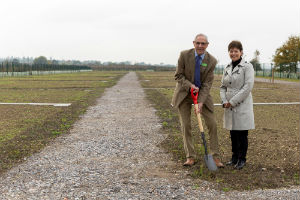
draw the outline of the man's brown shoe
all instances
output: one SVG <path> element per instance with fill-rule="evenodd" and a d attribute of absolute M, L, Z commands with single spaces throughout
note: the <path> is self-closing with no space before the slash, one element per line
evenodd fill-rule
<path fill-rule="evenodd" d="M 215 163 L 218 168 L 224 168 L 224 164 L 221 162 L 219 158 L 214 158 Z"/>
<path fill-rule="evenodd" d="M 195 160 L 191 158 L 187 158 L 187 161 L 182 165 L 185 166 L 191 166 L 195 164 Z"/>

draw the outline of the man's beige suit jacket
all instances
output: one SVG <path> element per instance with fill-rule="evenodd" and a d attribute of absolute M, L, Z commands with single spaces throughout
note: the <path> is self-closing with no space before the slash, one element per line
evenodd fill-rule
<path fill-rule="evenodd" d="M 182 51 L 178 60 L 178 63 L 175 74 L 175 80 L 177 81 L 175 89 L 173 96 L 171 105 L 177 108 L 180 104 L 189 94 L 190 87 L 193 82 L 194 84 L 195 60 L 195 48 L 183 51 Z M 210 94 L 210 89 L 212 85 L 214 78 L 214 71 L 217 61 L 212 55 L 205 51 L 205 56 L 203 60 L 200 68 L 200 72 L 201 86 L 199 91 L 198 102 L 202 102 L 209 110 L 213 111 L 213 102 L 212 98 Z"/>

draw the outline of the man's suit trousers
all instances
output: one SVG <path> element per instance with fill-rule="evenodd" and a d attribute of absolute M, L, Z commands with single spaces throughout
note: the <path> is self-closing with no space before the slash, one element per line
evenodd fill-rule
<path fill-rule="evenodd" d="M 193 101 L 190 95 L 188 95 L 181 103 L 178 108 L 180 117 L 181 129 L 183 135 L 184 147 L 185 152 L 187 158 L 194 158 L 194 160 L 196 156 L 194 148 L 193 138 L 191 132 L 191 112 Z M 209 110 L 204 103 L 202 110 L 201 116 L 205 119 L 205 123 L 209 131 L 209 135 L 210 153 L 215 157 L 219 157 L 218 137 L 217 134 L 217 126 L 215 118 L 213 111 Z"/>

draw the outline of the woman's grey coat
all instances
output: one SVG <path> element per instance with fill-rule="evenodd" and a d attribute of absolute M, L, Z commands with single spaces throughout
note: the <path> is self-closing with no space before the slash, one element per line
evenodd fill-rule
<path fill-rule="evenodd" d="M 220 93 L 222 104 L 229 102 L 232 106 L 232 108 L 224 108 L 224 128 L 231 130 L 247 130 L 255 128 L 254 119 L 253 107 L 253 103 L 251 91 L 253 87 L 254 83 L 254 70 L 252 64 L 246 62 L 243 60 L 232 70 L 232 66 L 231 62 L 224 70 L 221 85 Z"/>

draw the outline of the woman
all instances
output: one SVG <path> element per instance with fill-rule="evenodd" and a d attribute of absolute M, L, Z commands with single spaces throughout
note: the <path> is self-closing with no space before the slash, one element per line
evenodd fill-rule
<path fill-rule="evenodd" d="M 248 130 L 255 128 L 254 122 L 253 103 L 251 91 L 253 87 L 254 83 L 254 70 L 252 64 L 247 62 L 242 59 L 243 51 L 242 45 L 240 41 L 232 41 L 228 46 L 229 55 L 232 61 L 225 67 L 221 83 L 220 95 L 224 109 L 224 128 L 230 130 L 231 139 L 232 145 L 232 159 L 226 164 L 234 166 L 237 169 L 241 169 L 245 166 L 246 162 L 246 157 L 248 146 Z"/>

